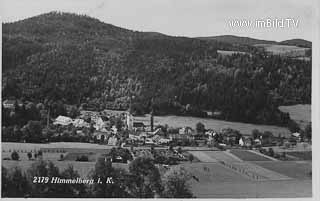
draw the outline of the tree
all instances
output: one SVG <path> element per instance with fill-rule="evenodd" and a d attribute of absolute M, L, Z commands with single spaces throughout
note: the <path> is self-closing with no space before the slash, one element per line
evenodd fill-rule
<path fill-rule="evenodd" d="M 80 114 L 80 113 L 76 106 L 72 106 L 70 109 L 69 113 L 68 111 L 68 116 L 74 119 L 75 118 Z"/>
<path fill-rule="evenodd" d="M 200 122 L 199 121 L 196 125 L 196 130 L 198 134 L 204 134 L 205 130 L 205 125 Z"/>
<path fill-rule="evenodd" d="M 95 165 L 95 168 L 91 176 L 96 182 L 99 178 L 102 183 L 94 183 L 91 190 L 92 191 L 92 195 L 93 197 L 102 198 L 118 198 L 129 197 L 129 195 L 126 191 L 126 187 L 125 180 L 127 174 L 125 170 L 119 169 L 113 169 L 111 161 L 103 158 L 99 158 Z M 107 183 L 110 179 L 111 178 L 111 183 Z"/>
<path fill-rule="evenodd" d="M 11 187 L 11 182 L 8 171 L 5 167 L 2 166 L 1 169 L 1 176 L 2 174 L 1 179 L 2 179 L 1 184 L 2 188 L 1 193 L 1 197 L 10 197 L 10 195 L 9 191 L 12 190 Z"/>
<path fill-rule="evenodd" d="M 191 163 L 194 159 L 194 158 L 193 154 L 189 154 L 188 158 Z"/>
<path fill-rule="evenodd" d="M 183 167 L 173 167 L 165 173 L 163 181 L 164 190 L 162 194 L 164 196 L 162 197 L 171 198 L 192 198 L 193 196 L 192 192 L 188 183 L 188 182 L 191 178 L 191 174 L 186 171 Z"/>
<path fill-rule="evenodd" d="M 295 121 L 291 120 L 288 122 L 288 128 L 292 133 L 297 132 L 301 131 L 300 130 L 300 127 L 299 126 Z"/>
<path fill-rule="evenodd" d="M 305 133 L 305 137 L 309 140 L 313 139 L 312 138 L 312 127 L 310 122 L 306 127 L 304 133 Z"/>
<path fill-rule="evenodd" d="M 274 155 L 274 150 L 271 148 L 270 147 L 268 152 L 271 157 L 275 156 Z"/>
<path fill-rule="evenodd" d="M 257 139 L 258 138 L 260 134 L 259 130 L 255 129 L 252 130 L 252 135 L 253 139 Z"/>
<path fill-rule="evenodd" d="M 35 183 L 32 185 L 32 189 L 31 191 L 32 197 L 47 197 L 51 198 L 62 197 L 69 197 L 71 192 L 62 185 L 58 185 L 49 181 L 49 182 L 44 185 L 43 183 Z M 41 160 L 38 161 L 32 164 L 31 168 L 28 169 L 28 179 L 29 181 L 33 181 L 34 177 L 47 177 L 51 179 L 55 177 L 61 177 L 58 167 L 55 166 L 52 162 L 48 162 Z"/>
<path fill-rule="evenodd" d="M 153 160 L 151 158 L 143 157 L 138 157 L 130 163 L 129 167 L 129 171 L 133 177 L 132 181 L 130 183 L 130 187 L 129 185 L 130 193 L 134 196 L 132 197 L 141 198 L 151 198 L 155 196 L 156 194 L 160 195 L 162 191 L 161 179 L 160 174 L 158 169 L 154 164 Z"/>
<path fill-rule="evenodd" d="M 26 177 L 21 171 L 19 168 L 15 167 L 13 170 L 9 171 L 5 168 L 2 167 L 2 197 L 28 197 L 30 192 L 30 185 Z"/>
<path fill-rule="evenodd" d="M 83 198 L 88 196 L 88 193 L 87 193 L 85 184 L 63 184 L 63 188 L 64 188 L 66 193 L 66 197 L 72 198 L 76 197 L 77 198 Z M 72 179 L 79 178 L 80 176 L 76 170 L 75 171 L 72 165 L 69 165 L 67 169 L 64 170 L 61 174 L 62 178 L 68 179 Z"/>
<path fill-rule="evenodd" d="M 11 155 L 11 159 L 14 160 L 19 160 L 19 154 L 15 151 L 13 151 Z"/>
<path fill-rule="evenodd" d="M 32 156 L 32 154 L 33 153 L 29 152 L 27 154 L 28 159 L 31 160 Z"/>
<path fill-rule="evenodd" d="M 41 142 L 42 138 L 42 129 L 41 122 L 39 121 L 29 121 L 27 125 L 23 127 L 24 140 L 26 140 L 26 142 L 30 142 L 34 143 Z"/>

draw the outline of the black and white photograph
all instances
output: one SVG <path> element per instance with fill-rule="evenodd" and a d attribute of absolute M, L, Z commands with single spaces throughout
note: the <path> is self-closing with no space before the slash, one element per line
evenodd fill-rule
<path fill-rule="evenodd" d="M 295 0 L 77 0 L 0 0 L 1 34 L 1 198 L 124 198 L 213 198 L 245 199 L 250 198 L 315 198 L 315 173 L 313 145 L 319 143 L 313 140 L 314 122 L 314 91 L 313 55 L 315 55 L 315 40 L 318 7 L 316 1 Z"/>

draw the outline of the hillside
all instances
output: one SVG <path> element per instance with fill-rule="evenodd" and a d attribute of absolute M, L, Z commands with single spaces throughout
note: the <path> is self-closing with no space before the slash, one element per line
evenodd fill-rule
<path fill-rule="evenodd" d="M 226 120 L 269 124 L 286 125 L 288 121 L 288 114 L 280 113 L 278 105 L 289 104 L 310 103 L 311 95 L 311 69 L 305 66 L 311 66 L 310 62 L 272 56 L 268 56 L 254 47 L 238 46 L 234 44 L 222 42 L 215 42 L 193 38 L 168 36 L 160 33 L 133 31 L 107 24 L 91 17 L 66 13 L 51 12 L 16 22 L 3 24 L 3 81 L 2 89 L 3 99 L 15 98 L 37 102 L 56 101 L 96 109 L 112 108 L 127 109 L 131 101 L 133 112 L 140 114 L 150 112 L 151 106 L 157 114 L 173 114 L 197 116 L 206 116 L 205 110 L 221 112 L 218 118 Z M 250 52 L 250 54 L 219 56 L 216 50 L 229 50 Z M 251 39 L 244 38 L 243 41 L 251 41 Z"/>
<path fill-rule="evenodd" d="M 300 39 L 292 39 L 290 40 L 281 41 L 279 44 L 284 45 L 299 46 L 297 47 L 311 48 L 312 46 L 312 42 L 306 40 Z"/>
<path fill-rule="evenodd" d="M 231 35 L 223 35 L 219 36 L 203 37 L 198 37 L 198 39 L 205 40 L 209 40 L 209 41 L 213 40 L 226 43 L 234 44 L 247 45 L 264 44 L 274 44 L 278 43 L 276 41 L 272 41 L 256 39 L 247 37 L 242 37 Z"/>

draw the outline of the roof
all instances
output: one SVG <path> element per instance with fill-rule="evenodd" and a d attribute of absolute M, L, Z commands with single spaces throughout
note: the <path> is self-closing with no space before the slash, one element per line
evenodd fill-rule
<path fill-rule="evenodd" d="M 2 103 L 7 104 L 15 104 L 15 100 L 6 100 Z"/>
<path fill-rule="evenodd" d="M 54 124 L 67 125 L 71 124 L 73 122 L 71 118 L 69 117 L 63 116 L 59 115 L 61 116 L 58 116 L 55 120 Z"/>
<path fill-rule="evenodd" d="M 133 122 L 133 127 L 145 127 L 145 125 L 141 122 Z"/>

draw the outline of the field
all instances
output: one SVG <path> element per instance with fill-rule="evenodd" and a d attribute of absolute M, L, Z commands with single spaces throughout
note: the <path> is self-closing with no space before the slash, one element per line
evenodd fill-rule
<path fill-rule="evenodd" d="M 264 161 L 265 162 L 260 161 L 258 162 L 254 162 L 258 165 L 263 167 L 274 171 L 290 177 L 293 178 L 301 180 L 304 179 L 311 179 L 311 177 L 308 173 L 312 170 L 312 166 L 311 162 L 289 161 L 273 162 L 275 161 L 270 162 Z"/>
<path fill-rule="evenodd" d="M 295 157 L 300 159 L 301 160 L 312 160 L 312 152 L 310 151 L 307 151 L 303 152 L 291 152 L 287 153 L 287 154 Z"/>
<path fill-rule="evenodd" d="M 284 180 L 282 181 L 272 181 L 256 182 L 248 181 L 250 182 L 241 181 L 237 181 L 216 183 L 212 183 L 212 185 L 202 184 L 198 184 L 192 185 L 192 189 L 196 197 L 203 198 L 266 198 L 287 198 L 308 197 L 312 197 L 312 184 L 311 180 L 305 180 L 301 181 L 293 180 Z"/>
<path fill-rule="evenodd" d="M 245 161 L 269 161 L 271 160 L 267 158 L 257 154 L 244 150 L 231 150 L 230 152 L 234 155 L 241 159 Z"/>
<path fill-rule="evenodd" d="M 282 112 L 286 112 L 289 113 L 291 119 L 297 122 L 301 127 L 305 127 L 307 124 L 311 122 L 311 105 L 305 105 L 297 104 L 299 105 L 284 106 L 280 106 L 279 108 Z"/>
<path fill-rule="evenodd" d="M 217 163 L 186 163 L 182 166 L 195 177 L 192 181 L 193 185 L 200 184 L 214 184 L 218 182 L 223 182 L 244 181 L 251 181 L 248 178 L 241 175 L 236 172 L 226 168 Z"/>
<path fill-rule="evenodd" d="M 267 44 L 257 44 L 256 47 L 263 47 L 265 50 L 266 51 L 271 53 L 275 55 L 280 55 L 294 57 L 301 57 L 305 56 L 306 51 L 310 49 L 311 48 L 305 48 L 294 46 L 285 45 Z"/>
<path fill-rule="evenodd" d="M 311 196 L 312 192 L 311 178 L 309 174 L 312 166 L 310 161 L 259 161 L 256 159 L 261 159 L 259 155 L 256 156 L 251 153 L 244 150 L 222 151 L 195 150 L 195 149 L 187 151 L 193 154 L 202 162 L 184 162 L 178 165 L 184 167 L 191 175 L 190 186 L 195 196 L 201 198 L 242 198 L 273 197 L 306 197 Z M 95 166 L 95 162 L 81 162 L 73 161 L 84 152 L 91 153 L 95 156 L 107 151 L 111 146 L 95 145 L 85 143 L 81 144 L 77 143 L 30 144 L 24 143 L 3 143 L 2 149 L 7 152 L 2 152 L 2 158 L 10 156 L 12 152 L 8 152 L 8 150 L 19 150 L 20 161 L 2 160 L 2 166 L 11 169 L 15 167 L 19 167 L 24 171 L 28 170 L 35 161 L 27 159 L 27 150 L 46 150 L 43 154 L 43 159 L 54 161 L 54 164 L 62 171 L 72 165 L 79 174 L 81 178 L 89 178 L 92 171 Z M 118 163 L 113 163 L 114 167 L 128 170 L 128 164 Z M 245 171 L 261 176 L 261 179 L 257 180 L 245 174 Z M 162 175 L 166 171 L 164 167 L 158 166 Z M 65 157 L 65 161 L 58 161 L 62 153 Z M 225 161 L 226 165 L 221 164 L 219 161 Z M 246 160 L 257 160 L 253 162 L 246 162 Z M 68 152 L 59 152 L 64 149 Z M 78 148 L 80 145 L 85 148 Z"/>
<path fill-rule="evenodd" d="M 86 162 L 66 161 L 54 161 L 54 165 L 55 165 L 59 168 L 60 172 L 62 169 L 62 171 L 69 167 L 70 165 L 79 173 L 80 177 L 84 178 L 88 178 L 88 177 L 90 173 L 93 169 L 95 165 L 95 162 Z M 2 166 L 3 166 L 8 169 L 15 168 L 13 167 L 18 167 L 22 170 L 24 171 L 28 170 L 35 161 L 2 161 Z M 113 163 L 112 166 L 118 168 L 122 168 L 128 170 L 128 166 L 127 164 L 119 163 Z"/>
<path fill-rule="evenodd" d="M 234 162 L 233 164 L 245 168 L 249 168 L 249 171 L 254 171 L 259 172 L 264 175 L 269 174 L 274 174 L 275 177 L 279 173 L 294 178 L 292 179 L 278 180 L 254 181 L 240 173 L 229 168 L 223 166 L 217 162 L 195 163 L 186 162 L 181 164 L 187 171 L 191 173 L 192 177 L 190 181 L 190 186 L 195 196 L 199 198 L 245 198 L 268 197 L 306 197 L 311 196 L 312 191 L 311 178 L 307 174 L 311 167 L 311 163 L 276 162 L 272 161 L 268 162 L 264 162 L 258 161 L 256 165 L 245 162 Z M 72 165 L 79 174 L 81 178 L 90 178 L 90 175 L 95 165 L 95 162 L 58 161 L 54 161 L 54 164 L 62 171 Z M 11 161 L 3 160 L 2 165 L 7 168 L 11 169 L 17 166 L 25 171 L 31 167 L 31 165 L 34 161 L 25 160 L 21 161 Z M 117 163 L 113 163 L 114 167 L 128 170 L 128 164 Z M 209 157 L 215 157 L 219 155 L 219 153 L 215 151 L 205 151 L 205 154 Z M 160 167 L 160 172 L 165 173 L 164 169 Z M 228 158 L 227 153 L 224 157 Z"/>
<path fill-rule="evenodd" d="M 284 127 L 265 125 L 250 124 L 246 123 L 234 122 L 220 120 L 204 118 L 193 117 L 181 116 L 170 115 L 166 116 L 154 116 L 154 125 L 163 125 L 167 124 L 170 127 L 182 127 L 189 126 L 195 128 L 195 125 L 199 122 L 203 123 L 207 129 L 213 129 L 219 131 L 224 128 L 232 128 L 238 130 L 245 135 L 251 135 L 252 129 L 257 129 L 262 132 L 267 131 L 271 131 L 276 137 L 279 133 L 283 136 L 290 136 L 290 133 L 288 129 Z M 149 114 L 144 116 L 138 116 L 134 117 L 135 121 L 139 121 L 144 123 L 146 125 L 150 125 L 150 118 Z"/>
<path fill-rule="evenodd" d="M 229 51 L 221 50 L 217 50 L 217 53 L 223 56 L 230 56 L 234 54 L 249 54 L 249 53 L 238 51 Z"/>

